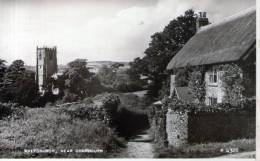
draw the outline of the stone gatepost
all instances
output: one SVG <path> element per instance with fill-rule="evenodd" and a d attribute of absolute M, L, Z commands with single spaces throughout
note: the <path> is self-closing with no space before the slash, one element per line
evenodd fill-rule
<path fill-rule="evenodd" d="M 170 146 L 179 147 L 184 145 L 188 143 L 188 113 L 186 112 L 178 111 L 174 111 L 170 109 L 168 109 L 168 111 L 166 115 L 166 129 L 168 144 Z"/>

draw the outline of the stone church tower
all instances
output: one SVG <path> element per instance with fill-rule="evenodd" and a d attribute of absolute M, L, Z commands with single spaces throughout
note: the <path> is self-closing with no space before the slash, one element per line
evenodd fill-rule
<path fill-rule="evenodd" d="M 56 47 L 52 48 L 44 47 L 40 48 L 39 49 L 37 45 L 36 60 L 36 79 L 40 93 L 44 93 L 43 88 L 44 85 L 46 85 L 46 81 L 54 74 L 57 73 L 58 68 L 57 65 L 57 49 Z"/>

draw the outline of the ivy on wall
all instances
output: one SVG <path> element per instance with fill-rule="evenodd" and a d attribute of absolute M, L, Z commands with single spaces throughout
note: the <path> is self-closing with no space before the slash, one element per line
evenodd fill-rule
<path fill-rule="evenodd" d="M 229 103 L 233 105 L 237 105 L 237 104 L 240 100 L 244 98 L 242 93 L 245 89 L 244 87 L 244 83 L 246 80 L 246 78 L 243 78 L 243 72 L 241 68 L 236 64 L 224 64 L 226 65 L 221 65 L 219 66 L 219 70 L 224 71 L 222 76 L 220 78 L 222 82 L 223 89 L 225 90 L 224 102 Z"/>
<path fill-rule="evenodd" d="M 191 90 L 191 92 L 192 94 L 195 99 L 196 100 L 200 103 L 204 103 L 205 99 L 206 92 L 205 87 L 204 75 L 202 71 L 200 70 L 196 70 L 192 72 L 191 71 L 190 76 L 188 86 Z"/>

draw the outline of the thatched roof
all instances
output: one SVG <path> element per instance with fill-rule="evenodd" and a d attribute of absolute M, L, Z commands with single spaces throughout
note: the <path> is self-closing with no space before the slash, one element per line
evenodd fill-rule
<path fill-rule="evenodd" d="M 251 8 L 246 10 L 228 18 L 221 22 L 203 27 L 195 34 L 173 58 L 168 65 L 166 69 L 170 69 L 184 67 L 188 65 L 193 66 L 201 65 L 222 63 L 229 62 L 233 62 L 238 60 L 251 48 L 255 45 L 256 39 L 256 8 Z"/>

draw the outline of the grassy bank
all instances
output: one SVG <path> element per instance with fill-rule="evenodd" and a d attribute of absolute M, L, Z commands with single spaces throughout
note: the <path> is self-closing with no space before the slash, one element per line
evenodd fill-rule
<path fill-rule="evenodd" d="M 123 139 L 118 137 L 117 133 L 101 119 L 99 120 L 102 115 L 99 113 L 105 112 L 101 110 L 98 114 L 94 109 L 102 107 L 96 107 L 91 103 L 87 104 L 70 105 L 69 107 L 56 107 L 52 106 L 43 108 L 21 108 L 21 112 L 19 116 L 13 117 L 11 114 L 9 117 L 5 117 L 0 120 L 0 158 L 44 157 L 107 157 L 108 153 L 119 151 L 123 147 L 125 146 Z M 42 149 L 54 150 L 54 152 L 49 153 L 27 152 L 23 150 L 34 150 L 37 149 L 44 150 Z M 90 116 L 99 118 L 97 119 L 90 119 Z M 108 101 L 107 105 L 111 106 L 112 104 Z M 92 152 L 86 151 L 87 150 L 93 150 Z M 75 150 L 81 150 L 81 152 L 77 151 Z M 83 112 L 85 111 L 86 115 Z"/>
<path fill-rule="evenodd" d="M 225 155 L 232 153 L 255 151 L 255 139 L 240 139 L 238 140 L 234 140 L 229 142 L 223 143 L 215 143 L 199 144 L 189 145 L 177 148 L 171 147 L 166 148 L 162 149 L 158 149 L 157 152 L 156 157 L 159 158 L 208 158 L 220 156 Z"/>

